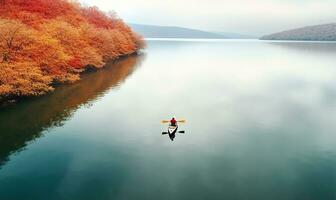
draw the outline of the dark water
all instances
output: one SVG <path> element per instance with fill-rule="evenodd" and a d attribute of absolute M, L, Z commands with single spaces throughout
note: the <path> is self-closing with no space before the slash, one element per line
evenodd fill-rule
<path fill-rule="evenodd" d="M 204 199 L 257 200 L 266 199 L 297 200 L 336 199 L 336 44 L 320 43 L 274 43 L 254 41 L 190 41 L 149 41 L 145 55 L 126 58 L 98 72 L 85 75 L 81 81 L 73 85 L 61 86 L 53 93 L 41 98 L 33 99 L 0 109 L 0 200 L 31 199 L 70 199 Z M 179 125 L 186 134 L 177 134 L 173 143 L 167 135 L 160 134 L 167 128 L 159 122 L 173 115 L 186 119 L 188 123 Z"/>

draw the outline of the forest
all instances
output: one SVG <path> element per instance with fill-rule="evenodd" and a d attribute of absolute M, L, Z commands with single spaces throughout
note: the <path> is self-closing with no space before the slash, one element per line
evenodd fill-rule
<path fill-rule="evenodd" d="M 72 83 L 80 79 L 80 73 L 89 68 L 102 68 L 107 61 L 116 59 L 122 56 L 133 54 L 144 46 L 144 42 L 142 37 L 136 33 L 128 26 L 113 12 L 107 13 L 102 12 L 96 7 L 90 7 L 84 6 L 75 1 L 65 0 L 0 0 L 0 102 L 4 100 L 20 97 L 43 95 L 53 90 L 55 85 L 61 83 Z"/>
<path fill-rule="evenodd" d="M 336 23 L 331 23 L 329 24 L 324 24 L 320 25 L 308 26 L 290 30 L 280 32 L 264 36 L 259 39 L 264 40 L 291 40 L 312 41 L 336 41 Z"/>

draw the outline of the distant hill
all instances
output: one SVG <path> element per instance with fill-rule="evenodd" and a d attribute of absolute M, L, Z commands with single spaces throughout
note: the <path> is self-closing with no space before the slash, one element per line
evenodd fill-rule
<path fill-rule="evenodd" d="M 181 27 L 169 26 L 144 25 L 140 24 L 135 24 L 129 23 L 133 30 L 141 34 L 146 38 L 197 38 L 218 39 L 248 39 L 257 38 L 257 37 L 239 34 L 240 33 L 218 32 L 212 32 L 193 29 Z"/>
<path fill-rule="evenodd" d="M 269 35 L 264 36 L 259 39 L 264 40 L 297 40 L 318 41 L 336 41 L 336 23 L 333 23 L 329 24 L 320 25 L 312 26 L 308 26 L 301 28 L 285 31 Z"/>
<path fill-rule="evenodd" d="M 255 39 L 259 38 L 258 36 L 248 35 L 238 33 L 228 32 L 216 32 L 216 34 L 219 34 L 231 39 Z"/>
<path fill-rule="evenodd" d="M 228 37 L 226 37 L 220 34 L 204 31 L 199 30 L 180 27 L 168 26 L 160 26 L 148 25 L 134 24 L 130 23 L 129 25 L 131 26 L 134 31 L 139 33 L 143 35 L 146 38 L 199 38 L 220 39 L 224 39 Z"/>

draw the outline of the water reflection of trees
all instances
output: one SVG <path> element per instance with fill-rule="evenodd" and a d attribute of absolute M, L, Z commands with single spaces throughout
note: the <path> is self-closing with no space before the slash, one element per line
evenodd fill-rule
<path fill-rule="evenodd" d="M 9 107 L 1 108 L 0 113 L 0 166 L 4 164 L 8 159 L 9 155 L 22 150 L 29 142 L 41 137 L 43 131 L 56 126 L 60 126 L 80 107 L 91 103 L 104 95 L 105 92 L 123 83 L 132 73 L 140 63 L 143 58 L 143 55 L 134 55 L 109 64 L 104 68 L 94 73 L 84 74 L 79 82 L 72 85 L 63 85 L 58 87 L 54 92 L 42 97 L 30 99 Z"/>
<path fill-rule="evenodd" d="M 314 54 L 319 53 L 324 54 L 328 53 L 331 54 L 335 54 L 336 50 L 336 43 L 330 42 L 332 43 L 324 42 L 296 42 L 278 41 L 274 41 L 270 42 L 267 42 L 268 44 L 284 48 L 289 49 L 300 51 L 302 51 Z"/>

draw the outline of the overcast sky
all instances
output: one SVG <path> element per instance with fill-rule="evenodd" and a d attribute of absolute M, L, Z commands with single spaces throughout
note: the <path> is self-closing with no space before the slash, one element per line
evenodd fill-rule
<path fill-rule="evenodd" d="M 336 22 L 336 0 L 140 0 L 79 0 L 88 5 L 95 5 L 105 11 L 113 10 L 122 18 L 127 22 L 146 24 L 161 25 L 178 26 L 201 29 L 211 31 L 234 32 L 257 35 L 261 35 L 302 26 Z"/>

